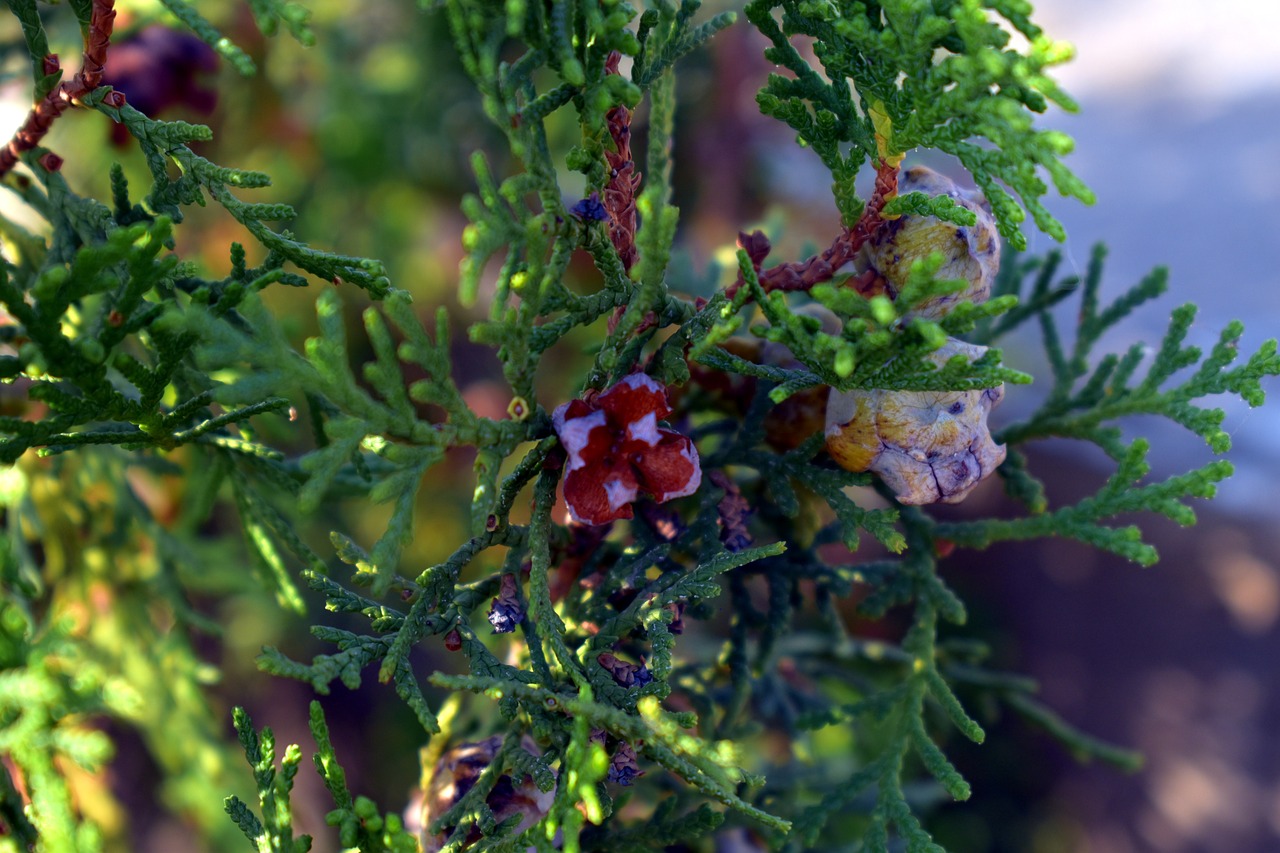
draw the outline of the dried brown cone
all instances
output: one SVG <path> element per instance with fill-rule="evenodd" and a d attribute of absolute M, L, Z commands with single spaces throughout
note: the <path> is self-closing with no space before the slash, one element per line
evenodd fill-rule
<path fill-rule="evenodd" d="M 493 599 L 488 617 L 495 633 L 512 633 L 524 618 L 525 613 L 520 599 L 519 582 L 515 574 L 506 573 L 501 576 L 499 595 Z"/>
<path fill-rule="evenodd" d="M 710 474 L 711 481 L 725 491 L 725 495 L 717 505 L 717 511 L 721 528 L 720 538 L 729 551 L 736 552 L 748 547 L 754 541 L 748 529 L 748 520 L 751 513 L 750 505 L 734 481 L 723 472 L 715 471 Z"/>
<path fill-rule="evenodd" d="M 634 664 L 623 660 L 610 653 L 603 653 L 597 656 L 597 661 L 613 678 L 616 683 L 623 687 L 639 687 L 649 683 L 654 679 L 645 664 Z"/>
<path fill-rule="evenodd" d="M 458 745 L 443 754 L 432 772 L 430 783 L 417 809 L 411 807 L 409 826 L 417 832 L 423 850 L 430 852 L 442 850 L 454 827 L 445 827 L 441 833 L 433 835 L 429 832 L 431 824 L 450 810 L 475 784 L 500 752 L 504 738 L 499 734 L 486 740 Z M 521 818 L 516 834 L 531 826 L 546 815 L 554 798 L 554 793 L 541 791 L 529 776 L 505 774 L 500 776 L 485 800 L 497 821 L 501 822 L 519 814 Z M 462 845 L 464 849 L 481 840 L 482 834 L 479 826 L 472 826 Z M 525 737 L 520 747 L 535 756 L 541 754 L 532 739 Z"/>
<path fill-rule="evenodd" d="M 645 773 L 639 769 L 636 752 L 630 744 L 625 742 L 620 742 L 611 757 L 607 775 L 607 780 L 627 788 L 632 785 L 636 779 Z"/>

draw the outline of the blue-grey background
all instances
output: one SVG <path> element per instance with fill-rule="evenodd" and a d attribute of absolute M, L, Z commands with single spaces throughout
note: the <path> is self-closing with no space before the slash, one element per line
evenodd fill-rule
<path fill-rule="evenodd" d="M 1026 667 L 1042 680 L 1045 695 L 1065 716 L 1146 751 L 1146 769 L 1133 779 L 1065 763 L 1054 767 L 1025 849 L 1100 853 L 1280 850 L 1280 537 L 1277 533 L 1280 468 L 1280 385 L 1271 381 L 1269 406 L 1255 411 L 1237 402 L 1225 404 L 1236 474 L 1194 530 L 1152 525 L 1165 560 L 1152 570 L 1139 570 L 1071 546 L 1049 543 L 1031 549 L 1034 565 L 979 569 L 979 586 L 994 591 Z M 1234 0 L 1209 5 L 1176 0 L 1111 3 L 1094 0 L 1048 0 L 1035 5 L 1049 35 L 1076 43 L 1079 58 L 1057 75 L 1083 107 L 1081 116 L 1051 115 L 1050 124 L 1074 134 L 1078 150 L 1067 161 L 1099 195 L 1094 208 L 1061 202 L 1052 207 L 1068 229 L 1067 258 L 1083 266 L 1093 241 L 1105 241 L 1110 249 L 1105 293 L 1116 293 L 1159 263 L 1171 267 L 1171 285 L 1163 309 L 1194 300 L 1202 309 L 1192 339 L 1208 347 L 1226 321 L 1245 321 L 1244 352 L 1280 331 L 1280 91 L 1280 3 Z M 1156 435 L 1158 473 L 1182 470 L 1208 456 L 1198 442 L 1161 429 Z M 1157 344 L 1168 310 L 1147 310 L 1130 319 L 1122 335 Z"/>

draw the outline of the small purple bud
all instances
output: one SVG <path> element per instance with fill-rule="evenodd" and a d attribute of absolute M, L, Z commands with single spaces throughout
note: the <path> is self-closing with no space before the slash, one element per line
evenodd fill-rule
<path fill-rule="evenodd" d="M 493 599 L 488 618 L 496 634 L 512 633 L 518 624 L 524 619 L 524 613 L 519 598 L 519 591 L 515 574 L 504 574 L 501 579 L 499 595 Z"/>
<path fill-rule="evenodd" d="M 611 759 L 608 771 L 607 780 L 624 787 L 632 785 L 636 779 L 643 774 L 638 765 L 636 753 L 630 744 L 624 742 L 619 744 Z"/>
<path fill-rule="evenodd" d="M 636 771 L 628 767 L 619 768 L 611 765 L 608 772 L 608 781 L 617 783 L 621 786 L 626 787 L 632 785 L 634 780 L 638 774 Z"/>
<path fill-rule="evenodd" d="M 580 219 L 592 221 L 604 221 L 608 219 L 609 215 L 600 199 L 598 192 L 593 192 L 590 196 L 581 200 L 572 207 L 569 212 L 574 216 Z"/>
<path fill-rule="evenodd" d="M 641 687 L 653 681 L 652 675 L 644 664 L 634 664 L 624 661 L 609 653 L 603 653 L 597 657 L 597 661 L 605 670 L 609 672 L 618 685 L 624 687 Z"/>

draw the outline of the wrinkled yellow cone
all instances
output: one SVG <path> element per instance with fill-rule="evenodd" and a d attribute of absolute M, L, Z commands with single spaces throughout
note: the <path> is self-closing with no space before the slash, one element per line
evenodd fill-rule
<path fill-rule="evenodd" d="M 989 412 L 1003 399 L 1003 385 L 994 388 L 965 391 L 930 392 L 870 390 L 832 391 L 826 407 L 826 448 L 835 461 L 848 471 L 871 471 L 879 475 L 902 504 L 919 505 L 937 502 L 958 503 L 1005 460 L 1005 446 L 995 444 L 986 422 Z M 973 361 L 980 357 L 987 348 L 951 338 L 928 358 L 939 366 L 958 353 Z"/>
<path fill-rule="evenodd" d="M 960 226 L 929 216 L 905 215 L 888 221 L 867 250 L 866 261 L 898 292 L 905 286 L 913 261 L 926 259 L 935 251 L 944 257 L 944 264 L 935 276 L 940 280 L 966 280 L 969 286 L 960 292 L 938 296 L 914 310 L 914 314 L 932 319 L 940 318 L 960 301 L 983 302 L 988 298 L 999 266 L 1000 243 L 994 219 L 980 193 L 962 189 L 949 179 L 925 167 L 914 167 L 903 172 L 899 180 L 900 194 L 918 191 L 933 196 L 949 196 L 959 205 L 973 212 L 978 220 L 973 226 Z"/>

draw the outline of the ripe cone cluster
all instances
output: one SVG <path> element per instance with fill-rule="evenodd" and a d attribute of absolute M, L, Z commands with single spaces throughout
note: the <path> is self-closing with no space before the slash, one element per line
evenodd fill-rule
<path fill-rule="evenodd" d="M 987 422 L 990 411 L 1003 399 L 1003 385 L 993 388 L 964 391 L 903 391 L 871 390 L 831 391 L 826 410 L 827 451 L 846 470 L 876 472 L 891 489 L 900 503 L 915 505 L 960 501 L 1005 460 L 1005 447 L 993 441 Z M 999 246 L 995 225 L 984 203 L 933 171 L 918 167 L 905 172 L 901 189 L 949 195 L 978 216 L 976 225 L 962 228 L 930 216 L 903 215 L 881 231 L 868 253 L 868 261 L 896 293 L 902 290 L 912 263 L 936 252 L 945 256 L 939 278 L 964 280 L 970 284 L 963 291 L 939 296 L 915 310 L 918 315 L 937 319 L 962 301 L 979 302 L 987 300 L 998 268 Z M 957 354 L 975 362 L 987 349 L 952 338 L 928 358 L 940 367 Z"/>

